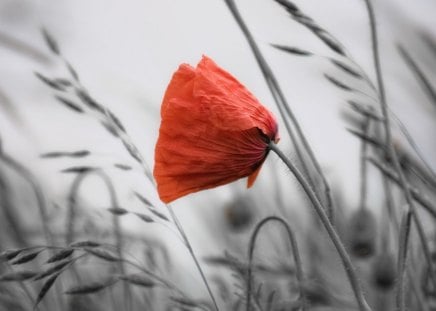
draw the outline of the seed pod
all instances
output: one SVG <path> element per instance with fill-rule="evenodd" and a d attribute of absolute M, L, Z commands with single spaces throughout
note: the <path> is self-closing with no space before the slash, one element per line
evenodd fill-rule
<path fill-rule="evenodd" d="M 383 290 L 389 290 L 394 287 L 397 273 L 396 270 L 396 261 L 392 253 L 386 253 L 386 252 L 376 256 L 373 263 L 372 268 L 372 279 L 373 283 L 378 289 Z"/>
<path fill-rule="evenodd" d="M 352 254 L 357 257 L 362 258 L 366 258 L 371 256 L 374 254 L 376 246 L 377 225 L 376 220 L 372 212 L 367 209 L 360 209 L 352 215 L 349 222 L 349 235 L 350 249 Z"/>
<path fill-rule="evenodd" d="M 229 227 L 233 230 L 238 231 L 242 230 L 248 226 L 252 222 L 254 214 L 252 208 L 247 200 L 243 198 L 239 198 L 229 203 L 225 208 L 225 217 Z"/>

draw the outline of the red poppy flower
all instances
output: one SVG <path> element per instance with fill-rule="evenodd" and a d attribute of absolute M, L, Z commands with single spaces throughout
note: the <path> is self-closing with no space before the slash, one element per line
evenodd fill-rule
<path fill-rule="evenodd" d="M 155 159 L 154 176 L 157 182 L 158 190 L 161 200 L 167 203 L 187 194 L 229 183 L 243 177 L 248 177 L 247 188 L 253 184 L 268 153 L 268 144 L 270 140 L 279 141 L 277 123 L 273 115 L 239 82 L 230 74 L 215 64 L 210 58 L 203 56 L 196 68 L 183 63 L 174 74 L 168 86 L 162 102 L 160 131 L 155 151 Z"/>

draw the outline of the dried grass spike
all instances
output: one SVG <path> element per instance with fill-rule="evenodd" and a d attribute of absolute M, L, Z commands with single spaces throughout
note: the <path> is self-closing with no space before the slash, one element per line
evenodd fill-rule
<path fill-rule="evenodd" d="M 106 113 L 106 109 L 101 105 L 94 100 L 85 90 L 80 88 L 76 88 L 75 90 L 76 94 L 81 101 L 90 108 L 104 114 Z"/>
<path fill-rule="evenodd" d="M 142 158 L 137 148 L 133 145 L 129 143 L 124 140 L 122 140 L 122 142 L 125 148 L 128 152 L 137 162 L 142 164 L 143 162 Z"/>
<path fill-rule="evenodd" d="M 116 128 L 115 127 L 112 123 L 107 122 L 103 120 L 100 121 L 100 122 L 103 127 L 112 135 L 117 138 L 119 137 L 119 135 Z"/>
<path fill-rule="evenodd" d="M 277 49 L 288 53 L 300 56 L 312 56 L 313 54 L 314 53 L 304 50 L 300 49 L 295 47 L 282 45 L 276 44 L 272 44 L 270 45 Z"/>
<path fill-rule="evenodd" d="M 72 262 L 70 261 L 72 260 L 66 260 L 62 262 L 59 262 L 55 265 L 41 272 L 37 275 L 34 278 L 35 281 L 39 280 L 58 272 L 60 273 L 62 269 Z"/>
<path fill-rule="evenodd" d="M 36 72 L 34 72 L 35 76 L 41 81 L 51 88 L 55 89 L 55 90 L 64 92 L 66 87 L 61 84 L 55 82 L 55 80 L 52 80 L 46 77 L 40 73 Z"/>
<path fill-rule="evenodd" d="M 160 218 L 165 221 L 169 221 L 168 217 L 163 214 L 159 212 L 155 209 L 153 208 L 149 208 L 149 211 L 155 215 L 156 216 Z"/>
<path fill-rule="evenodd" d="M 42 251 L 43 250 L 37 250 L 21 256 L 17 258 L 12 262 L 10 263 L 13 265 L 23 264 L 31 261 L 37 257 Z"/>
<path fill-rule="evenodd" d="M 68 108 L 76 112 L 80 113 L 84 113 L 84 110 L 78 105 L 72 101 L 64 97 L 57 95 L 55 97 L 57 100 Z"/>
<path fill-rule="evenodd" d="M 34 305 L 34 311 L 38 305 L 45 296 L 52 286 L 56 280 L 60 273 L 58 273 L 53 275 L 48 279 L 46 280 L 38 294 L 36 301 Z"/>
<path fill-rule="evenodd" d="M 361 73 L 360 73 L 343 62 L 332 58 L 330 58 L 330 60 L 336 67 L 349 74 L 357 78 L 362 79 L 363 77 Z"/>
<path fill-rule="evenodd" d="M 3 251 L 0 255 L 0 259 L 11 260 L 18 256 L 23 250 L 24 249 L 11 249 L 13 250 L 9 250 Z"/>
<path fill-rule="evenodd" d="M 102 244 L 94 241 L 86 240 L 88 241 L 80 241 L 72 243 L 68 246 L 72 247 L 79 248 L 85 247 L 88 248 L 98 247 Z"/>
<path fill-rule="evenodd" d="M 132 274 L 128 275 L 122 275 L 118 278 L 129 283 L 139 286 L 151 288 L 149 287 L 153 287 L 157 284 L 154 281 L 147 277 L 137 274 Z"/>
<path fill-rule="evenodd" d="M 348 100 L 347 102 L 352 108 L 352 109 L 361 114 L 367 117 L 369 117 L 377 121 L 383 121 L 384 117 L 380 114 L 377 113 L 371 106 L 360 103 L 353 100 Z"/>
<path fill-rule="evenodd" d="M 155 221 L 149 216 L 144 214 L 136 213 L 134 214 L 143 221 L 149 223 L 151 223 Z"/>
<path fill-rule="evenodd" d="M 72 167 L 61 170 L 62 173 L 75 173 L 82 174 L 90 171 L 98 169 L 96 168 L 98 167 L 84 166 L 75 166 L 73 167 Z"/>
<path fill-rule="evenodd" d="M 111 208 L 106 209 L 111 213 L 115 215 L 120 216 L 125 215 L 129 213 L 130 212 L 126 210 L 126 209 L 118 207 L 115 207 Z"/>
<path fill-rule="evenodd" d="M 64 249 L 58 252 L 49 258 L 46 263 L 51 263 L 62 260 L 66 258 L 71 256 L 73 254 L 74 250 L 73 248 L 66 248 L 68 249 Z"/>
<path fill-rule="evenodd" d="M 126 164 L 119 163 L 115 163 L 114 166 L 115 167 L 121 170 L 128 171 L 133 169 L 132 167 Z"/>
<path fill-rule="evenodd" d="M 199 305 L 197 302 L 191 299 L 186 298 L 182 297 L 179 297 L 171 296 L 170 299 L 175 302 L 185 307 L 194 308 L 198 307 Z"/>
<path fill-rule="evenodd" d="M 65 78 L 56 78 L 52 81 L 59 85 L 61 85 L 65 87 L 69 87 L 73 85 L 72 84 L 71 81 Z"/>
<path fill-rule="evenodd" d="M 334 85 L 338 87 L 343 90 L 348 91 L 354 91 L 354 89 L 353 89 L 344 83 L 333 77 L 328 74 L 326 74 L 325 72 L 324 77 Z"/>
<path fill-rule="evenodd" d="M 103 249 L 93 248 L 85 248 L 85 251 L 96 257 L 100 258 L 106 261 L 113 262 L 119 261 L 122 260 L 118 257 L 112 254 L 108 251 Z"/>
<path fill-rule="evenodd" d="M 78 158 L 82 158 L 87 156 L 91 154 L 90 153 L 88 150 L 78 150 L 80 151 L 68 152 L 50 152 L 42 154 L 41 153 L 41 158 L 52 158 L 65 157 Z"/>
<path fill-rule="evenodd" d="M 72 77 L 73 77 L 75 81 L 79 82 L 80 81 L 77 72 L 72 66 L 69 62 L 65 61 L 65 66 L 66 64 L 67 69 L 70 73 Z"/>
<path fill-rule="evenodd" d="M 108 115 L 111 120 L 122 132 L 126 133 L 126 130 L 124 126 L 121 122 L 118 117 L 116 117 L 114 113 L 108 110 L 107 111 Z"/>
<path fill-rule="evenodd" d="M 332 37 L 330 33 L 329 33 L 324 30 L 319 30 L 314 34 L 316 34 L 321 41 L 322 41 L 329 47 L 334 51 L 339 54 L 343 56 L 346 56 L 346 52 L 345 51 L 341 45 L 336 39 Z"/>
<path fill-rule="evenodd" d="M 137 192 L 135 191 L 134 193 L 137 198 L 144 204 L 148 206 L 153 207 L 152 203 L 143 196 Z"/>
<path fill-rule="evenodd" d="M 114 278 L 110 278 L 110 279 L 100 282 L 96 282 L 85 285 L 74 286 L 66 291 L 65 290 L 65 294 L 70 295 L 79 295 L 90 294 L 95 293 L 115 284 L 118 280 L 119 279 Z"/>
<path fill-rule="evenodd" d="M 299 9 L 293 2 L 286 0 L 274 0 L 281 5 L 293 16 L 297 14 L 301 14 Z"/>
<path fill-rule="evenodd" d="M 45 41 L 47 45 L 52 52 L 57 55 L 60 55 L 60 52 L 59 47 L 57 43 L 54 39 L 48 32 L 45 28 L 42 28 L 41 31 Z"/>
<path fill-rule="evenodd" d="M 1 282 L 12 281 L 23 281 L 34 277 L 37 273 L 33 271 L 27 270 L 21 270 L 23 271 L 18 271 L 10 272 L 0 275 L 0 280 Z"/>

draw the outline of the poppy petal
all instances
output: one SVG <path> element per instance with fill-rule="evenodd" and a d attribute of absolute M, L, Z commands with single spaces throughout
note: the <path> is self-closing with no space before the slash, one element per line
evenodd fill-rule
<path fill-rule="evenodd" d="M 211 59 L 204 55 L 196 68 L 197 77 L 196 75 L 193 93 L 194 97 L 199 99 L 209 111 L 210 115 L 210 121 L 215 123 L 216 126 L 225 129 L 236 129 L 243 130 L 255 127 L 258 127 L 265 135 L 270 136 L 277 131 L 275 118 L 254 96 L 251 92 L 230 74 L 221 68 Z"/>
<path fill-rule="evenodd" d="M 251 188 L 260 172 L 262 165 L 258 165 L 260 166 L 252 173 L 248 176 L 247 181 L 247 188 Z"/>
<path fill-rule="evenodd" d="M 166 90 L 161 109 L 161 125 L 155 151 L 154 177 L 156 178 L 159 195 L 163 202 L 168 203 L 187 194 L 229 183 L 249 175 L 248 186 L 253 184 L 267 153 L 268 140 L 277 138 L 277 125 L 272 114 L 261 105 L 248 90 L 229 74 L 220 68 L 210 58 L 203 57 L 196 69 L 187 64 L 182 64 L 174 74 Z"/>

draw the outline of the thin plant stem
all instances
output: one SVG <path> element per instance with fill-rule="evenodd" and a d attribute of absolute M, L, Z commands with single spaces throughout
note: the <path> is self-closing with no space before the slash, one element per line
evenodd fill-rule
<path fill-rule="evenodd" d="M 368 145 L 366 140 L 362 139 L 361 143 L 360 162 L 360 201 L 359 208 L 362 210 L 366 208 L 367 194 L 367 153 Z M 371 117 L 367 116 L 362 127 L 363 132 L 367 136 L 369 132 L 370 124 L 370 118 Z"/>
<path fill-rule="evenodd" d="M 86 178 L 92 175 L 95 175 L 101 178 L 105 184 L 108 190 L 110 201 L 110 207 L 115 208 L 119 207 L 119 205 L 114 186 L 108 175 L 99 169 L 91 169 L 77 175 L 72 184 L 69 196 L 68 205 L 66 244 L 68 245 L 72 243 L 74 239 L 74 227 L 78 194 L 80 186 Z M 116 251 L 119 258 L 123 258 L 122 249 L 122 243 L 123 245 L 120 222 L 117 215 L 113 215 L 113 221 L 116 244 Z M 125 304 L 125 309 L 130 311 L 131 307 L 130 302 L 132 298 L 129 285 L 124 281 L 123 286 L 124 295 L 126 295 Z M 118 267 L 123 274 L 125 274 L 125 268 L 121 260 Z M 73 270 L 78 277 L 77 271 Z M 116 305 L 115 301 L 112 302 Z"/>
<path fill-rule="evenodd" d="M 391 248 L 389 247 L 390 241 L 389 237 L 390 231 L 390 221 L 392 221 L 393 227 L 397 236 L 399 236 L 400 226 L 397 214 L 395 209 L 392 195 L 392 191 L 390 182 L 388 178 L 385 174 L 382 174 L 382 178 L 383 186 L 385 194 L 385 199 L 386 209 L 382 210 L 383 223 L 382 227 L 385 228 L 385 232 L 382 238 L 380 249 L 381 252 L 386 252 Z M 410 282 L 411 289 L 415 295 L 416 300 L 420 310 L 424 311 L 428 311 L 429 309 L 426 302 L 425 302 L 415 278 L 413 276 L 414 271 L 408 269 L 407 271 Z M 413 262 L 413 257 L 411 257 L 411 267 L 417 267 Z M 379 128 L 377 125 L 377 131 Z"/>
<path fill-rule="evenodd" d="M 290 108 L 275 76 L 262 54 L 254 39 L 245 23 L 236 6 L 234 0 L 224 0 L 246 38 L 272 94 L 292 141 L 293 141 L 297 154 L 311 185 L 314 185 L 296 138 L 286 121 L 288 116 L 290 118 L 295 128 L 296 132 L 302 143 L 310 159 L 322 181 L 324 187 L 327 204 L 327 210 L 330 219 L 333 219 L 334 208 L 334 204 L 331 193 L 331 189 L 313 152 L 301 128 L 297 119 Z"/>
<path fill-rule="evenodd" d="M 7 165 L 14 170 L 20 175 L 28 182 L 29 182 L 34 193 L 36 200 L 43 230 L 44 234 L 44 238 L 46 243 L 53 246 L 55 245 L 55 241 L 49 225 L 49 220 L 47 208 L 46 199 L 43 192 L 39 186 L 37 181 L 33 174 L 25 167 L 17 161 L 8 155 L 4 153 L 2 149 L 1 140 L 0 141 L 0 159 Z M 57 295 L 56 293 L 55 303 L 59 306 L 63 305 L 60 295 L 61 290 L 58 286 L 56 288 Z"/>
<path fill-rule="evenodd" d="M 193 250 L 188 238 L 185 233 L 183 228 L 173 210 L 171 205 L 167 204 L 167 208 L 170 213 L 172 218 L 175 223 L 177 228 L 181 235 L 189 252 L 191 255 L 205 285 L 211 299 L 216 310 L 219 311 L 219 308 L 217 302 L 215 298 L 202 268 Z"/>
<path fill-rule="evenodd" d="M 286 165 L 294 175 L 311 201 L 314 208 L 333 243 L 340 257 L 351 285 L 353 291 L 360 311 L 370 311 L 371 309 L 365 299 L 361 285 L 351 259 L 344 246 L 338 234 L 331 223 L 322 205 L 315 194 L 309 183 L 307 182 L 302 174 L 296 167 L 283 153 L 273 142 L 269 142 L 269 149 L 276 153 L 279 157 Z"/>
<path fill-rule="evenodd" d="M 31 289 L 30 290 L 24 281 L 19 281 L 18 283 L 21 288 L 25 294 L 28 298 L 31 305 L 33 305 L 35 301 L 34 297 L 32 296 Z M 6 265 L 7 269 L 14 271 L 14 270 L 10 264 Z M 40 309 L 38 308 L 40 307 L 36 308 L 34 309 L 36 310 Z"/>
<path fill-rule="evenodd" d="M 219 311 L 216 301 L 205 276 L 188 239 L 181 224 L 178 220 L 171 206 L 167 205 L 166 206 L 177 229 L 184 240 L 184 242 L 191 256 L 192 257 L 212 300 L 216 310 Z M 135 151 L 138 150 L 127 133 L 121 130 L 117 125 L 114 129 L 118 136 L 125 146 L 134 146 L 135 152 L 134 159 L 140 164 L 147 179 L 149 179 L 156 189 L 156 185 L 152 173 L 146 162 L 140 153 Z M 58 51 L 53 51 L 52 47 L 51 50 L 63 61 L 66 68 L 68 70 L 74 81 L 76 91 L 84 91 L 84 88 L 81 83 L 77 72 L 64 56 Z M 104 111 L 100 113 L 107 118 L 110 114 L 108 109 L 99 105 L 99 108 Z M 46 41 L 54 41 L 45 30 L 44 34 Z M 132 156 L 132 149 L 128 151 Z"/>
<path fill-rule="evenodd" d="M 247 311 L 251 311 L 251 305 L 250 298 L 251 300 L 252 282 L 252 268 L 253 256 L 258 235 L 261 229 L 265 224 L 269 222 L 276 221 L 282 224 L 285 228 L 288 234 L 289 239 L 291 243 L 292 251 L 296 268 L 296 275 L 298 283 L 300 295 L 301 305 L 301 310 L 306 311 L 307 307 L 306 298 L 303 286 L 304 279 L 301 259 L 296 239 L 294 234 L 290 226 L 283 218 L 275 216 L 270 216 L 261 220 L 256 226 L 251 236 L 249 246 L 249 256 L 247 276 L 247 286 L 246 309 Z"/>
<path fill-rule="evenodd" d="M 8 155 L 0 152 L 0 157 L 3 162 L 14 170 L 26 180 L 30 183 L 32 189 L 35 195 L 39 213 L 41 219 L 45 240 L 47 244 L 51 245 L 55 245 L 53 235 L 49 226 L 49 221 L 47 207 L 45 197 L 43 193 L 39 187 L 37 182 L 35 178 L 28 169 L 19 163 L 14 159 Z"/>
<path fill-rule="evenodd" d="M 436 220 L 436 207 L 430 198 L 429 198 L 414 187 L 408 184 L 408 188 L 410 189 L 413 199 L 417 202 Z M 368 160 L 374 165 L 388 178 L 397 184 L 401 184 L 397 174 L 384 164 L 375 159 L 371 158 Z"/>
<path fill-rule="evenodd" d="M 175 292 L 176 292 L 182 297 L 190 299 L 188 296 L 175 285 L 169 281 L 159 276 L 155 273 L 130 260 L 126 259 L 123 259 L 123 261 L 139 270 L 148 275 L 165 286 L 169 289 Z M 209 309 L 201 305 L 198 305 L 198 307 L 205 311 L 208 311 Z"/>
<path fill-rule="evenodd" d="M 399 118 L 391 111 L 394 120 L 398 125 L 403 134 L 407 140 L 409 144 L 415 152 L 415 153 L 421 161 L 424 167 L 417 166 L 420 164 L 413 165 L 414 170 L 418 170 L 418 177 L 423 180 L 426 184 L 430 184 L 435 190 L 436 186 L 436 175 L 434 171 L 430 165 L 429 165 L 424 156 L 418 145 L 413 138 L 409 132 L 407 128 Z"/>
<path fill-rule="evenodd" d="M 410 220 L 408 222 L 409 217 L 409 213 L 406 211 L 403 216 L 401 222 L 399 234 L 398 264 L 398 280 L 396 298 L 397 308 L 401 310 L 405 310 L 405 288 L 406 284 L 405 279 L 405 272 L 407 268 L 407 263 L 408 255 L 407 257 L 408 242 L 408 238 L 410 234 L 411 224 Z"/>
<path fill-rule="evenodd" d="M 384 85 L 380 61 L 380 56 L 378 47 L 378 43 L 375 12 L 372 6 L 371 0 L 365 0 L 365 2 L 369 18 L 371 34 L 373 56 L 377 80 L 378 90 L 382 112 L 384 119 L 383 121 L 385 133 L 385 143 L 386 143 L 390 160 L 393 164 L 399 178 L 399 183 L 403 191 L 406 201 L 406 212 L 405 227 L 410 229 L 412 218 L 419 228 L 418 220 L 416 213 L 416 209 L 412 197 L 411 192 L 408 186 L 407 181 L 400 164 L 397 153 L 394 147 L 391 130 L 390 117 L 388 110 Z M 407 253 L 409 238 L 409 234 L 403 235 L 404 240 L 400 246 L 403 247 L 400 254 L 405 257 L 400 259 L 398 274 L 399 272 L 396 295 L 396 306 L 399 311 L 405 311 L 405 298 L 404 291 L 405 273 L 407 258 Z M 426 241 L 422 240 L 421 242 L 426 245 Z M 424 251 L 426 254 L 426 246 L 424 246 Z M 420 234 L 421 229 L 417 229 Z M 430 261 L 430 266 L 432 266 Z"/>

